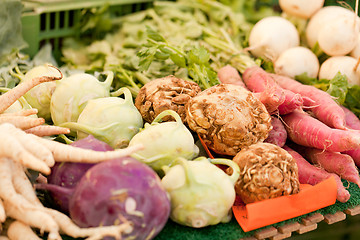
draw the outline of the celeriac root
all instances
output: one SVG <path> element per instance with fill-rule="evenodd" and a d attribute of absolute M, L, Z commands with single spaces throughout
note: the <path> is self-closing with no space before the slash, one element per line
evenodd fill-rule
<path fill-rule="evenodd" d="M 30 226 L 20 221 L 13 221 L 9 226 L 7 232 L 7 234 L 11 240 L 41 240 L 31 228 Z"/>

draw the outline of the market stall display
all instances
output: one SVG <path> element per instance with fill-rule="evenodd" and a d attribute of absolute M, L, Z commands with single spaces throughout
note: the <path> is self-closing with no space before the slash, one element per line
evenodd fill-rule
<path fill-rule="evenodd" d="M 2 145 L 1 172 L 4 177 L 0 194 L 1 237 L 15 239 L 17 233 L 31 234 L 34 239 L 101 239 L 106 236 L 142 239 L 282 239 L 314 230 L 321 220 L 331 224 L 345 219 L 345 214 L 356 215 L 360 206 L 359 173 L 360 78 L 359 61 L 356 51 L 359 40 L 358 0 L 348 5 L 322 1 L 291 9 L 291 1 L 225 1 L 221 0 L 133 1 L 36 1 L 5 0 L 0 19 L 9 19 L 0 32 L 0 59 L 1 115 L 0 135 L 11 142 Z M 70 187 L 56 186 L 51 181 L 61 162 L 75 171 L 62 172 L 61 178 L 73 180 Z M 110 147 L 106 152 L 98 152 L 93 142 Z M 319 21 L 326 11 L 335 11 L 326 21 Z M 345 64 L 330 63 L 334 59 L 347 58 Z M 73 162 L 91 163 L 87 165 L 67 164 Z M 90 146 L 75 145 L 82 140 Z M 341 43 L 346 35 L 348 44 Z M 19 188 L 20 182 L 29 189 Z"/>

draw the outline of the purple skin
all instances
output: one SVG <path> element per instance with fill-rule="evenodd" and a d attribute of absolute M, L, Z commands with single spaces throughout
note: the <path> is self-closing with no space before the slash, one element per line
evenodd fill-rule
<path fill-rule="evenodd" d="M 55 205 L 59 208 L 59 210 L 67 214 L 69 210 L 69 201 L 73 193 L 74 189 L 78 182 L 88 169 L 89 169 L 96 164 L 63 162 L 64 163 L 56 163 L 51 169 L 51 174 L 47 178 L 49 184 L 37 184 L 34 186 L 38 189 L 49 190 Z M 86 149 L 90 149 L 98 151 L 111 151 L 114 149 L 107 144 L 95 138 L 91 135 L 90 135 L 85 138 L 80 140 L 75 141 L 69 145 Z"/>
<path fill-rule="evenodd" d="M 163 187 L 159 176 L 149 166 L 130 157 L 106 161 L 98 164 L 92 168 L 83 176 L 78 184 L 70 201 L 69 212 L 72 219 L 79 227 L 93 227 L 103 225 L 108 225 L 119 224 L 125 219 L 129 221 L 133 224 L 133 231 L 130 233 L 123 234 L 124 239 L 130 238 L 139 240 L 144 239 L 152 239 L 160 232 L 168 220 L 170 212 L 170 200 L 167 193 Z M 126 211 L 125 204 L 128 206 Z"/>

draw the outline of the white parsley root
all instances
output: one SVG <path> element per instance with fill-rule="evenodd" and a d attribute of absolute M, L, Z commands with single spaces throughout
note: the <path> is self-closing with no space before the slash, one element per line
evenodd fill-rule
<path fill-rule="evenodd" d="M 7 231 L 7 235 L 8 235 L 10 239 L 15 240 L 41 240 L 41 238 L 37 236 L 35 232 L 32 230 L 30 226 L 20 221 L 13 221 L 9 226 Z"/>

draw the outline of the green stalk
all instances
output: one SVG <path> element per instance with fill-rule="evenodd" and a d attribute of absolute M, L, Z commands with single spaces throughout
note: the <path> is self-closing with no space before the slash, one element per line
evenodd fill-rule
<path fill-rule="evenodd" d="M 231 167 L 233 171 L 232 175 L 230 175 L 230 179 L 234 186 L 237 181 L 240 175 L 240 169 L 238 165 L 238 164 L 229 159 L 221 158 L 216 158 L 214 159 L 209 159 L 210 162 L 214 164 L 218 164 L 225 165 Z"/>

